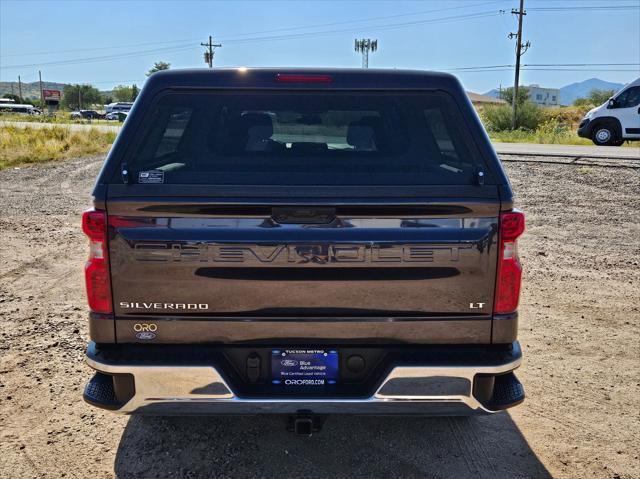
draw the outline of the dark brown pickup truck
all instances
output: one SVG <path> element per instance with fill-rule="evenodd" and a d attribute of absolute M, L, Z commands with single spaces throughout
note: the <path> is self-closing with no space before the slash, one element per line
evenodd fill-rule
<path fill-rule="evenodd" d="M 521 270 L 515 242 L 524 229 L 524 215 L 513 208 L 511 188 L 499 161 L 460 83 L 450 75 L 430 72 L 371 70 L 216 69 L 160 72 L 149 77 L 107 159 L 94 190 L 94 208 L 83 215 L 83 226 L 91 245 L 86 274 L 91 340 L 86 359 L 95 372 L 83 396 L 92 405 L 124 413 L 171 414 L 279 413 L 295 416 L 295 430 L 307 433 L 318 425 L 316 417 L 332 413 L 453 415 L 494 412 L 521 403 L 525 392 L 513 372 L 520 364 L 521 352 L 516 337 Z"/>

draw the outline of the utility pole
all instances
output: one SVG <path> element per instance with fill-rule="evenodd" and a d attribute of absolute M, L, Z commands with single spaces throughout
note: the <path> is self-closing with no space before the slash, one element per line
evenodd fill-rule
<path fill-rule="evenodd" d="M 517 15 L 518 15 L 518 29 L 517 33 L 510 33 L 508 37 L 511 39 L 516 37 L 516 56 L 515 77 L 512 102 L 512 130 L 516 129 L 517 102 L 519 85 L 520 65 L 521 56 L 527 51 L 530 46 L 530 42 L 522 43 L 523 17 L 527 14 L 524 10 L 524 0 L 520 0 L 519 9 L 512 9 L 511 13 Z"/>
<path fill-rule="evenodd" d="M 208 43 L 201 43 L 201 47 L 202 46 L 208 49 L 205 51 L 204 56 L 205 64 L 206 62 L 211 69 L 213 66 L 214 49 L 223 45 L 221 44 L 212 44 L 212 36 L 209 36 Z"/>
<path fill-rule="evenodd" d="M 21 104 L 23 101 L 22 96 L 21 79 L 20 75 L 18 75 L 18 89 L 20 101 Z"/>
<path fill-rule="evenodd" d="M 369 51 L 374 52 L 377 50 L 378 42 L 377 40 L 365 39 L 355 39 L 355 52 L 362 52 L 362 68 L 368 68 L 368 63 Z"/>
<path fill-rule="evenodd" d="M 40 93 L 41 103 L 41 107 L 43 110 L 44 112 L 44 103 L 43 88 L 42 81 L 41 72 L 39 69 L 39 81 Z"/>

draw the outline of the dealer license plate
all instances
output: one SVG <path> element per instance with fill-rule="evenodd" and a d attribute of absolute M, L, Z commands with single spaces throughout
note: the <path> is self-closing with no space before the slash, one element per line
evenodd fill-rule
<path fill-rule="evenodd" d="M 338 377 L 338 352 L 334 350 L 312 349 L 272 349 L 271 370 L 273 384 L 289 387 L 322 386 L 336 384 Z"/>

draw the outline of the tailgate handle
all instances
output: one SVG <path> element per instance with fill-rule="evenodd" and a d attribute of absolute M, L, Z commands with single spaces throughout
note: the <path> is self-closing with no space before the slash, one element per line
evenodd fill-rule
<path fill-rule="evenodd" d="M 319 207 L 274 207 L 272 210 L 272 217 L 274 221 L 283 224 L 326 224 L 332 222 L 335 217 L 335 208 Z"/>

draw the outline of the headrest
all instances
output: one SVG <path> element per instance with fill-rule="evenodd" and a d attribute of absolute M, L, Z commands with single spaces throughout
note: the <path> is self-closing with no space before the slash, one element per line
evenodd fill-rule
<path fill-rule="evenodd" d="M 241 116 L 240 121 L 243 129 L 252 139 L 257 140 L 269 139 L 273 134 L 273 124 L 271 116 L 269 114 L 256 112 L 246 113 Z"/>
<path fill-rule="evenodd" d="M 379 118 L 370 116 L 369 116 L 350 123 L 347 132 L 347 143 L 352 146 L 357 150 L 366 151 L 373 151 L 377 150 L 376 143 L 378 139 L 376 137 L 376 131 L 379 125 Z"/>

